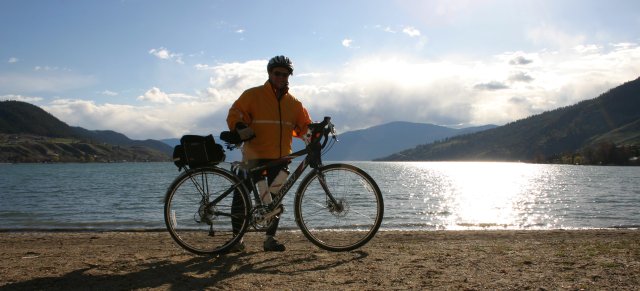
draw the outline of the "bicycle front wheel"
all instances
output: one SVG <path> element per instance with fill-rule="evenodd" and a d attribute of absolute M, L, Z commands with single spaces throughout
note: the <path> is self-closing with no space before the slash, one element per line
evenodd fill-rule
<path fill-rule="evenodd" d="M 382 222 L 384 205 L 381 192 L 375 181 L 363 170 L 354 166 L 345 164 L 331 164 L 320 168 L 309 175 L 302 181 L 297 192 L 294 206 L 296 221 L 302 232 L 311 242 L 323 249 L 331 251 L 349 251 L 361 247 L 374 237 Z"/>
<path fill-rule="evenodd" d="M 169 232 L 174 240 L 183 248 L 195 254 L 204 255 L 223 253 L 240 240 L 248 225 L 250 203 L 247 195 L 239 183 L 238 178 L 228 171 L 214 167 L 187 170 L 177 177 L 167 191 L 165 199 L 165 223 Z"/>

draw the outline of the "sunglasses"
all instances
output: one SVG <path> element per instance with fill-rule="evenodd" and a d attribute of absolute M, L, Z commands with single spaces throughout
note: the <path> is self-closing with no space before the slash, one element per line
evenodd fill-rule
<path fill-rule="evenodd" d="M 291 74 L 287 72 L 273 71 L 274 76 L 279 77 L 287 77 Z"/>

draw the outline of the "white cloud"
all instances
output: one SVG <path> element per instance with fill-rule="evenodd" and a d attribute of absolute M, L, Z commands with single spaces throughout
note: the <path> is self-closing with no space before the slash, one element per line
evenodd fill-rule
<path fill-rule="evenodd" d="M 119 93 L 115 92 L 109 90 L 105 90 L 101 92 L 102 95 L 109 96 L 117 96 L 118 94 Z"/>
<path fill-rule="evenodd" d="M 167 49 L 163 48 L 158 48 L 160 49 L 152 49 L 148 52 L 151 54 L 161 59 L 170 59 L 171 55 L 171 54 Z"/>
<path fill-rule="evenodd" d="M 18 58 L 12 57 L 10 59 L 9 57 L 8 63 L 16 63 L 20 60 Z"/>
<path fill-rule="evenodd" d="M 152 87 L 151 89 L 147 90 L 144 94 L 137 97 L 137 100 L 143 101 L 147 101 L 152 103 L 165 104 L 172 104 L 178 101 L 190 101 L 197 100 L 197 97 L 182 93 L 175 93 L 169 94 L 164 92 L 156 87 Z"/>
<path fill-rule="evenodd" d="M 601 46 L 595 45 L 591 44 L 593 45 L 578 45 L 574 47 L 574 50 L 579 53 L 584 54 L 592 54 L 590 53 L 596 54 L 600 52 L 602 48 Z"/>
<path fill-rule="evenodd" d="M 35 66 L 34 69 L 34 71 L 56 71 L 60 69 L 58 67 L 42 66 Z"/>
<path fill-rule="evenodd" d="M 200 134 L 219 133 L 223 128 L 219 122 L 214 124 L 209 120 L 223 120 L 227 116 L 217 113 L 215 104 L 203 102 L 187 102 L 176 104 L 160 104 L 153 106 L 139 106 L 116 104 L 97 104 L 93 101 L 64 99 L 58 99 L 43 107 L 47 111 L 72 126 L 79 126 L 92 130 L 113 130 L 123 133 L 133 139 L 146 139 L 151 138 L 158 139 L 176 137 L 189 133 Z"/>
<path fill-rule="evenodd" d="M 507 53 L 483 61 L 464 59 L 459 57 L 448 60 L 417 59 L 386 55 L 352 60 L 343 71 L 329 76 L 320 74 L 302 86 L 293 85 L 292 90 L 310 107 L 310 111 L 317 115 L 335 115 L 344 121 L 340 125 L 353 129 L 396 120 L 404 120 L 442 124 L 478 125 L 491 123 L 502 124 L 559 107 L 571 105 L 583 100 L 594 98 L 611 88 L 638 77 L 640 73 L 640 47 L 611 45 L 597 52 L 581 53 L 574 50 L 564 51 L 517 52 Z M 514 63 L 519 66 L 514 72 Z"/>
<path fill-rule="evenodd" d="M 266 68 L 267 64 L 267 60 L 253 60 L 242 63 L 233 63 L 221 64 L 213 66 L 206 66 L 211 73 L 209 80 L 209 86 L 202 95 L 208 99 L 218 101 L 229 105 L 238 98 L 243 91 L 249 88 L 263 84 L 268 78 Z"/>
<path fill-rule="evenodd" d="M 156 48 L 149 50 L 149 54 L 153 55 L 158 58 L 160 59 L 167 60 L 172 60 L 180 64 L 184 64 L 184 62 L 182 59 L 183 54 L 170 52 L 169 50 L 163 47 L 159 47 L 161 48 L 155 49 Z"/>
<path fill-rule="evenodd" d="M 411 37 L 417 37 L 421 35 L 421 32 L 417 29 L 414 27 L 408 26 L 410 27 L 406 27 L 402 29 L 403 33 L 404 33 Z"/>
<path fill-rule="evenodd" d="M 344 39 L 342 42 L 342 44 L 343 46 L 348 48 L 352 46 L 353 40 L 351 39 Z"/>
<path fill-rule="evenodd" d="M 196 70 L 209 70 L 213 68 L 207 64 L 198 64 L 194 65 L 194 67 Z"/>
<path fill-rule="evenodd" d="M 502 124 L 595 97 L 609 89 L 640 76 L 640 47 L 635 44 L 611 44 L 600 46 L 595 50 L 545 50 L 530 52 L 507 52 L 482 60 L 464 58 L 459 56 L 439 59 L 430 59 L 392 55 L 371 55 L 351 60 L 340 69 L 333 68 L 330 72 L 318 71 L 304 71 L 291 77 L 290 92 L 304 103 L 315 121 L 326 115 L 332 116 L 340 131 L 357 129 L 399 120 L 447 125 L 465 125 Z M 240 63 L 201 64 L 194 67 L 210 75 L 208 83 L 193 96 L 185 93 L 168 93 L 153 87 L 138 98 L 148 102 L 142 106 L 106 104 L 77 100 L 58 100 L 48 105 L 47 110 L 67 123 L 93 129 L 111 129 L 122 132 L 133 138 L 154 138 L 177 137 L 186 133 L 218 133 L 226 128 L 225 119 L 230 106 L 245 89 L 264 84 L 267 78 L 266 60 L 254 60 Z"/>
<path fill-rule="evenodd" d="M 4 95 L 0 96 L 0 100 L 4 101 L 8 101 L 10 100 L 15 101 L 19 101 L 31 103 L 42 101 L 44 99 L 41 97 L 35 97 L 18 95 L 10 94 L 8 95 Z"/>
<path fill-rule="evenodd" d="M 142 95 L 137 98 L 138 100 L 145 101 L 149 101 L 155 103 L 166 103 L 168 104 L 173 103 L 167 94 L 161 91 L 157 87 L 153 87 L 146 92 Z"/>

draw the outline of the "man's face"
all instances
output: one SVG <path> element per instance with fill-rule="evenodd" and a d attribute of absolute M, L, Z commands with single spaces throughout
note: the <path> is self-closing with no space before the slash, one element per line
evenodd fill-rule
<path fill-rule="evenodd" d="M 273 68 L 269 74 L 269 77 L 272 84 L 276 89 L 280 89 L 284 88 L 288 85 L 289 71 L 285 68 L 275 67 L 277 68 Z"/>

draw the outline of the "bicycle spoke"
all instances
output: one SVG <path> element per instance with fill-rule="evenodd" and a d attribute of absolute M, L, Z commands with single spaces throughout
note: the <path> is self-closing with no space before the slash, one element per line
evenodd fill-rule
<path fill-rule="evenodd" d="M 306 178 L 301 184 L 300 194 L 296 200 L 296 219 L 306 237 L 317 245 L 323 248 L 334 251 L 342 251 L 354 249 L 363 245 L 373 237 L 381 224 L 383 209 L 382 196 L 375 182 L 363 171 L 353 166 L 342 164 L 328 165 L 319 170 L 322 174 Z"/>
<path fill-rule="evenodd" d="M 177 178 L 168 191 L 165 203 L 165 219 L 169 232 L 179 245 L 192 252 L 199 254 L 210 254 L 222 252 L 239 239 L 234 233 L 246 228 L 247 223 L 244 214 L 249 205 L 245 195 L 239 195 L 241 214 L 233 214 L 233 195 L 223 195 L 236 184 L 236 179 L 232 174 L 217 168 L 207 168 L 186 172 Z M 213 202 L 209 202 L 210 198 L 215 198 Z"/>

